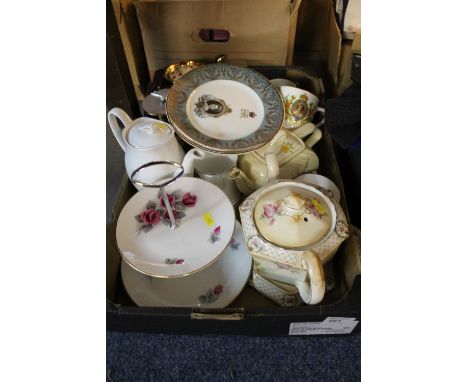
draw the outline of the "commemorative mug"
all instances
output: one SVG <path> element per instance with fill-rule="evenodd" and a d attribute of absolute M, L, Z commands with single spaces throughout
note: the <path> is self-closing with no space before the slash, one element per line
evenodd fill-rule
<path fill-rule="evenodd" d="M 285 122 L 284 127 L 291 129 L 294 129 L 300 127 L 309 122 L 311 122 L 316 112 L 318 111 L 325 114 L 325 109 L 319 106 L 319 98 L 313 94 L 303 89 L 289 86 L 281 86 L 280 90 L 285 106 Z M 324 121 L 324 116 L 322 120 L 315 124 L 315 127 L 322 125 Z"/>

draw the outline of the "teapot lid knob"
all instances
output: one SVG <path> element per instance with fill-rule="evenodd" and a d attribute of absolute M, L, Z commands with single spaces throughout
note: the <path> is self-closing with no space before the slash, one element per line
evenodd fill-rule
<path fill-rule="evenodd" d="M 305 200 L 298 194 L 294 194 L 294 193 L 285 197 L 284 200 L 286 206 L 292 209 L 298 210 L 302 209 L 305 203 Z"/>

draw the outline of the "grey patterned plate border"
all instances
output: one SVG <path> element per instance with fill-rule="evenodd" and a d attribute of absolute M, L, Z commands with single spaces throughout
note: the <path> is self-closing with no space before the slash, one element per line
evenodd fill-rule
<path fill-rule="evenodd" d="M 166 105 L 167 115 L 170 122 L 179 136 L 193 146 L 212 152 L 238 154 L 253 151 L 269 142 L 275 135 L 281 127 L 283 122 L 285 113 L 283 100 L 280 94 L 272 85 L 266 77 L 254 70 L 223 63 L 216 63 L 199 67 L 187 73 L 174 84 L 169 92 Z M 211 81 L 222 79 L 236 81 L 249 87 L 258 95 L 264 106 L 265 114 L 263 123 L 255 132 L 243 138 L 234 140 L 221 140 L 210 137 L 202 133 L 191 124 L 186 113 L 186 103 L 190 95 L 198 86 Z"/>

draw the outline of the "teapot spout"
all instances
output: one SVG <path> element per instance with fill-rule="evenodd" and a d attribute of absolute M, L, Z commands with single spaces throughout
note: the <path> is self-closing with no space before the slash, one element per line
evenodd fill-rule
<path fill-rule="evenodd" d="M 234 180 L 236 185 L 240 192 L 247 195 L 250 194 L 256 190 L 257 188 L 254 182 L 248 178 L 244 172 L 238 168 L 234 166 L 229 173 L 229 179 L 230 179 Z"/>

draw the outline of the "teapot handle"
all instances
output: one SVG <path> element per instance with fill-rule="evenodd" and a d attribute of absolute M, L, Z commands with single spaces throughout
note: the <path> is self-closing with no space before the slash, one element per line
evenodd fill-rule
<path fill-rule="evenodd" d="M 295 131 L 293 132 L 295 136 L 301 139 L 303 139 L 310 135 L 315 130 L 316 126 L 316 125 L 311 122 L 307 122 L 307 123 L 293 130 Z"/>
<path fill-rule="evenodd" d="M 305 142 L 306 147 L 311 148 L 322 138 L 322 131 L 318 128 L 316 128 L 313 133 L 309 136 Z"/>
<path fill-rule="evenodd" d="M 274 144 L 282 137 L 286 135 L 286 131 L 280 130 L 275 136 L 269 144 L 265 152 L 265 159 L 266 163 L 268 183 L 274 180 L 278 177 L 279 173 L 279 166 L 275 151 L 274 150 Z"/>
<path fill-rule="evenodd" d="M 115 107 L 108 112 L 108 121 L 112 131 L 116 139 L 122 148 L 125 153 L 126 149 L 126 144 L 122 136 L 122 131 L 117 121 L 117 118 L 123 123 L 124 127 L 131 126 L 132 120 L 125 111 L 119 108 Z"/>
<path fill-rule="evenodd" d="M 322 262 L 317 254 L 310 250 L 306 250 L 303 254 L 302 260 L 308 271 L 308 280 L 296 283 L 296 285 L 304 302 L 311 305 L 320 303 L 324 297 L 325 291 L 325 280 Z"/>

